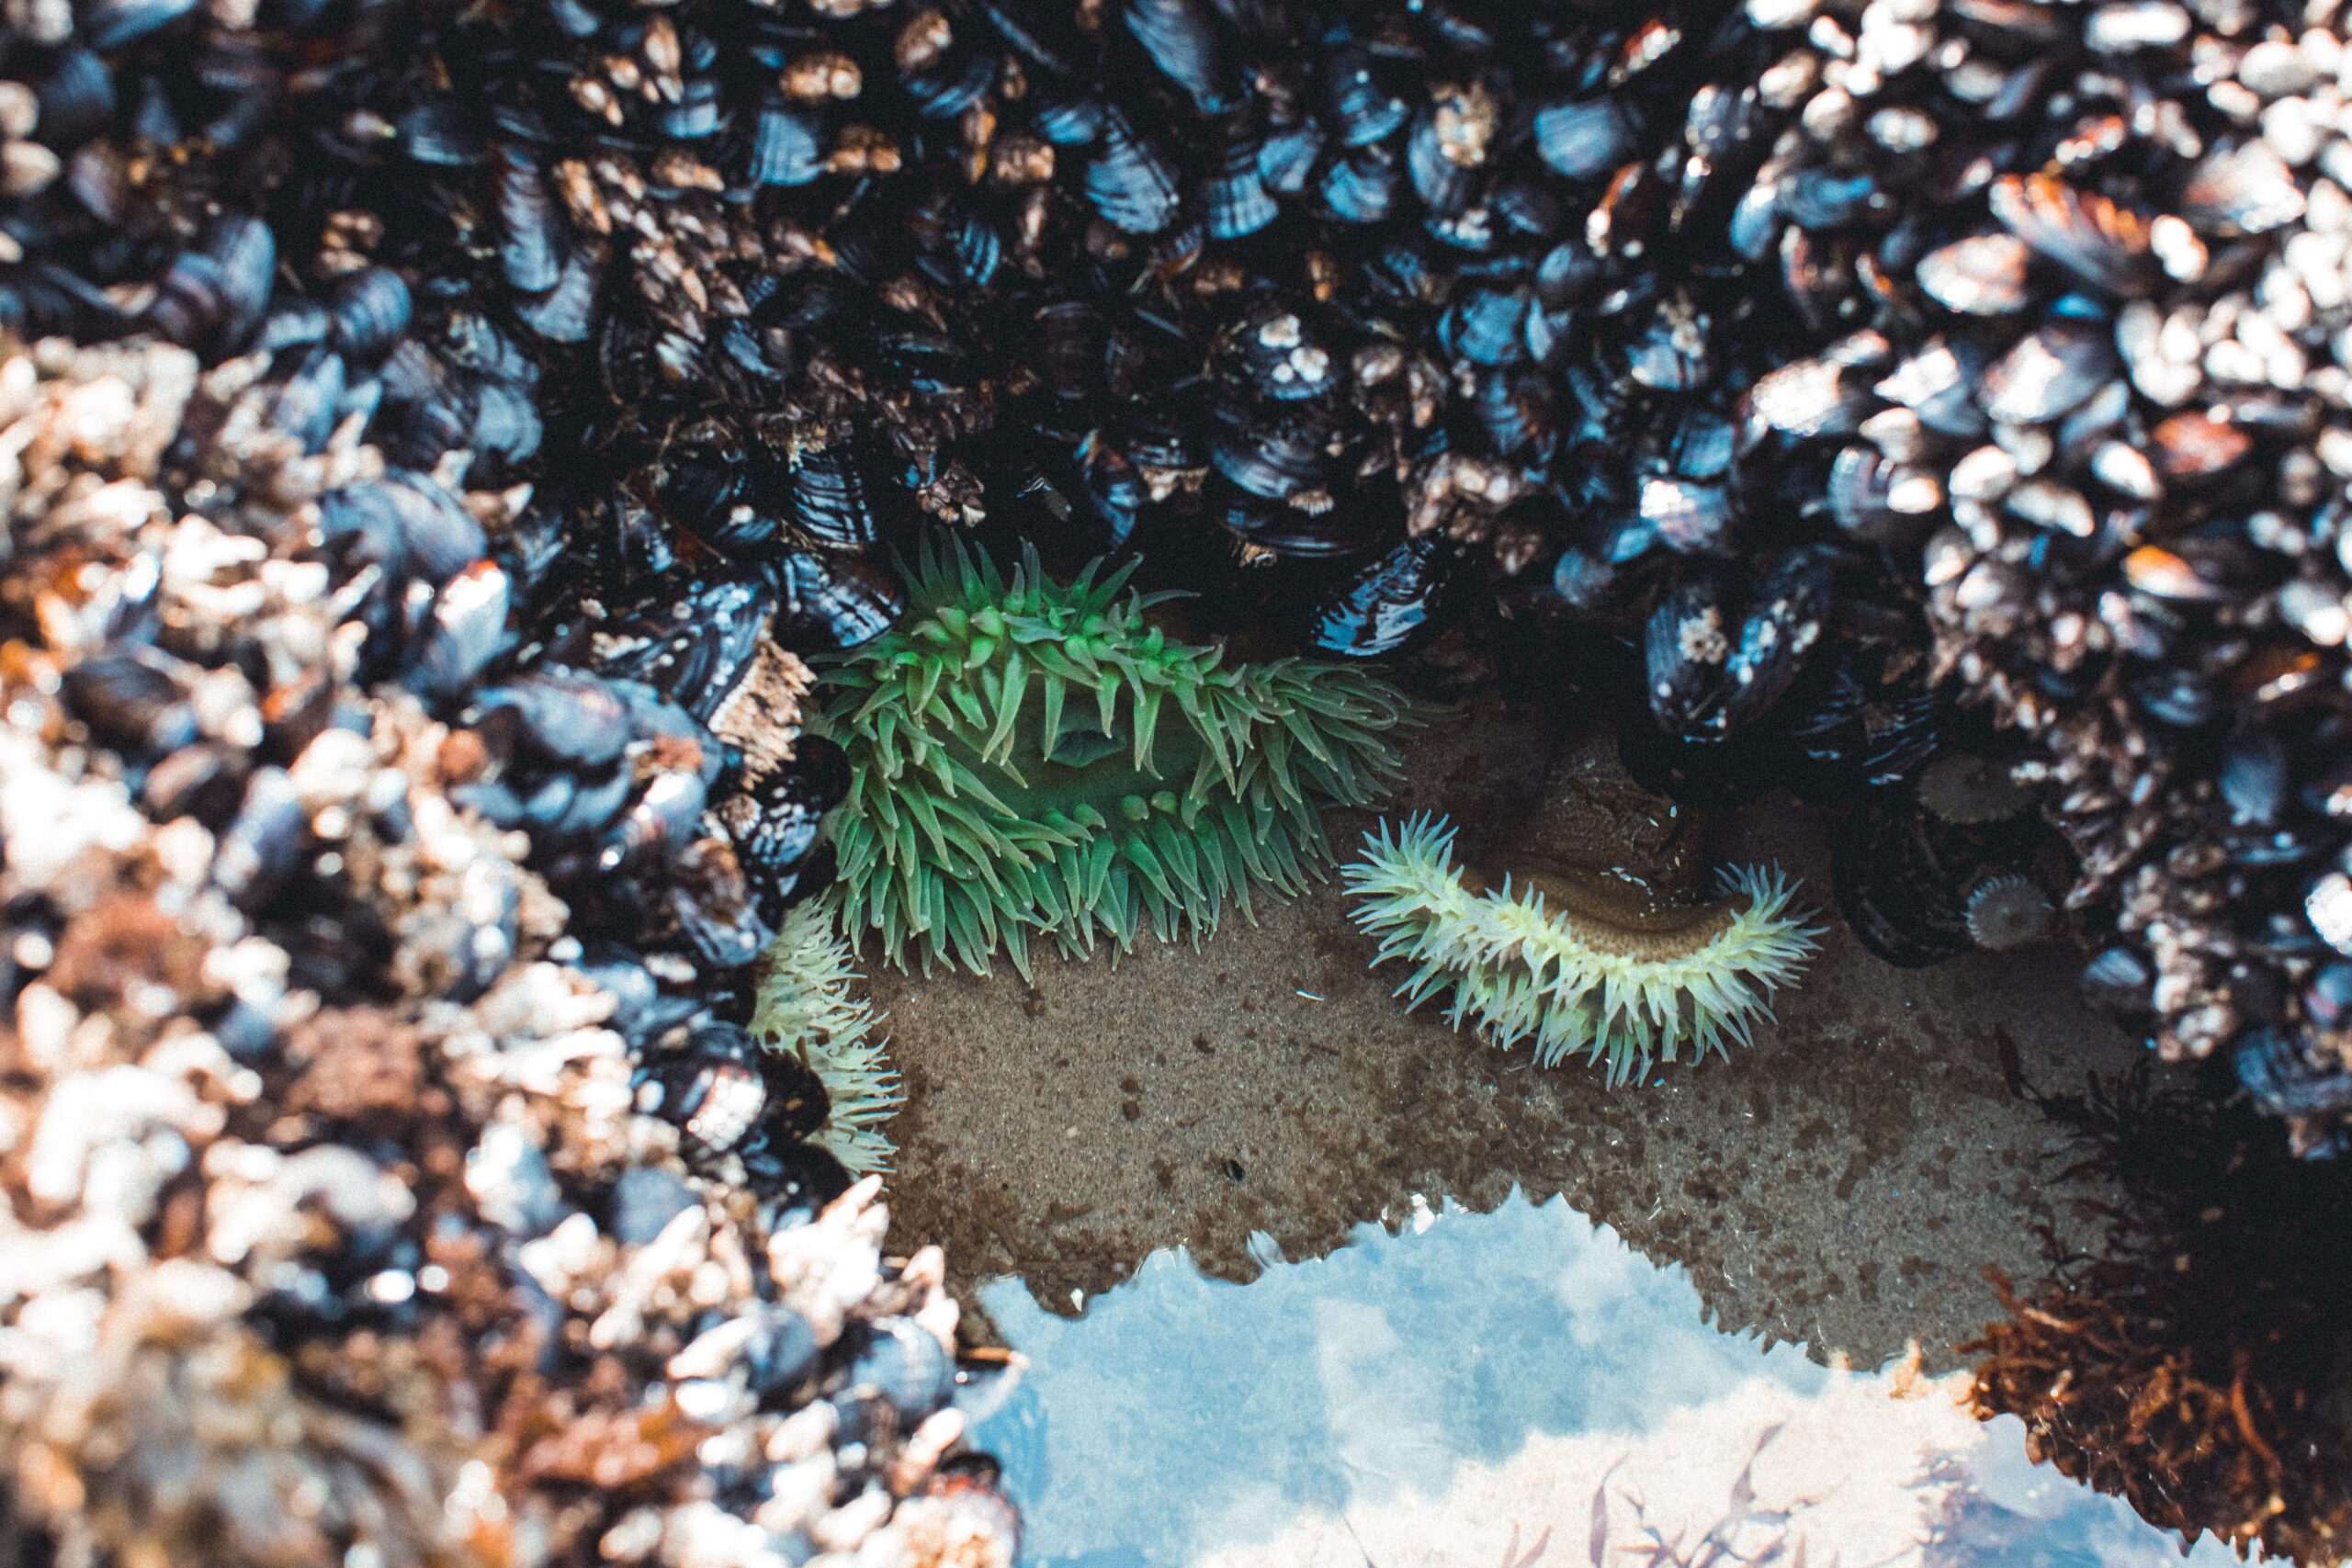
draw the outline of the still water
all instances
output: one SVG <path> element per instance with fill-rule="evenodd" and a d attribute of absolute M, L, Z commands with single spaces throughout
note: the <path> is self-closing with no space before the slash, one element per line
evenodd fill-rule
<path fill-rule="evenodd" d="M 1516 1196 L 1492 1214 L 1417 1209 L 1393 1230 L 1367 1224 L 1329 1258 L 1291 1264 L 1258 1237 L 1262 1276 L 1242 1286 L 1202 1277 L 1182 1250 L 1159 1252 L 1073 1321 L 1040 1310 L 1018 1280 L 993 1281 L 982 1300 L 1009 1342 L 1033 1363 L 1010 1400 L 978 1426 L 975 1438 L 1001 1457 L 1025 1514 L 1029 1561 L 1042 1568 L 1521 1568 L 1773 1562 L 1928 1568 L 2106 1568 L 2184 1562 L 2176 1540 L 2144 1525 L 2125 1506 L 2027 1461 L 2018 1421 L 1975 1422 L 1957 1403 L 1964 1379 L 1920 1377 L 1899 1363 L 1871 1373 L 1819 1367 L 1799 1349 L 1712 1327 L 1687 1277 L 1650 1262 L 1558 1200 L 1538 1207 Z M 2185 1561 L 2220 1565 L 2236 1559 L 2208 1538 Z"/>

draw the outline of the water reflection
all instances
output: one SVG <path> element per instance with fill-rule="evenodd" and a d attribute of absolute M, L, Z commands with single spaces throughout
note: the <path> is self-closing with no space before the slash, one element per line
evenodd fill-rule
<path fill-rule="evenodd" d="M 1017 1280 L 996 1280 L 982 1296 L 999 1328 L 1034 1364 L 1012 1401 L 978 1427 L 977 1439 L 999 1454 L 1024 1509 L 1032 1562 L 1063 1568 L 1555 1568 L 1562 1564 L 1762 1562 L 2098 1567 L 2181 1562 L 2177 1546 L 2116 1503 L 2027 1462 L 2018 1422 L 1975 1423 L 1956 1404 L 1961 1380 L 1826 1371 L 1790 1347 L 1711 1328 L 1688 1279 L 1649 1262 L 1557 1200 L 1538 1208 L 1516 1196 L 1493 1214 L 1419 1211 L 1396 1233 L 1365 1224 L 1331 1258 L 1292 1265 L 1263 1247 L 1264 1275 L 1244 1286 L 1203 1278 L 1181 1251 L 1159 1253 L 1074 1321 L 1042 1312 Z M 2189 1562 L 2235 1561 L 2209 1539 Z"/>

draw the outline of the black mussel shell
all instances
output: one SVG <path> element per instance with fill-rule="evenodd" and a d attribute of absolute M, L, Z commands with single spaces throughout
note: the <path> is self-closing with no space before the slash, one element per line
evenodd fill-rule
<path fill-rule="evenodd" d="M 731 694 L 768 633 L 779 600 L 771 576 L 759 570 L 729 570 L 675 584 L 629 614 L 616 616 L 592 639 L 604 651 L 558 649 L 558 654 L 590 665 L 602 674 L 647 684 L 675 702 L 695 719 L 706 720 Z"/>
<path fill-rule="evenodd" d="M 1127 28 L 1159 69 L 1188 93 L 1200 114 L 1219 115 L 1237 106 L 1239 96 L 1239 79 L 1224 46 L 1217 13 L 1201 0 L 1124 0 L 1119 10 Z"/>
<path fill-rule="evenodd" d="M 2214 782 L 2234 825 L 2268 829 L 2278 823 L 2292 795 L 2292 776 L 2287 746 L 2268 731 L 2252 731 L 2234 738 L 2225 749 Z"/>
<path fill-rule="evenodd" d="M 2290 1031 L 2266 1027 L 2245 1035 L 2233 1049 L 2232 1061 L 2240 1083 L 2271 1113 L 2335 1121 L 2352 1111 L 2352 1073 L 2346 1073 L 2330 1053 L 2317 1062 Z"/>
<path fill-rule="evenodd" d="M 1396 654 L 1438 630 L 1455 582 L 1460 556 L 1454 547 L 1434 537 L 1406 538 L 1380 556 L 1326 579 L 1322 589 L 1308 601 L 1307 638 L 1316 649 L 1349 657 L 1373 658 Z"/>
<path fill-rule="evenodd" d="M 1478 366 L 1502 366 L 1523 357 L 1526 352 L 1523 327 L 1532 299 L 1526 288 L 1473 288 L 1461 294 L 1438 324 L 1438 342 L 1448 353 Z"/>
<path fill-rule="evenodd" d="M 1174 168 L 1164 154 L 1143 138 L 1121 110 L 1107 107 L 1102 113 L 1099 140 L 1084 173 L 1083 186 L 1087 198 L 1104 220 L 1121 231 L 1138 235 L 1159 233 L 1174 220 L 1181 202 L 1181 190 Z"/>
<path fill-rule="evenodd" d="M 742 1350 L 741 1360 L 751 1390 L 762 1402 L 784 1405 L 819 1363 L 821 1348 L 807 1318 L 789 1307 L 773 1304 L 761 1307 L 759 1328 Z"/>
<path fill-rule="evenodd" d="M 1353 150 L 1329 163 L 1317 187 L 1324 208 L 1335 220 L 1354 224 L 1374 224 L 1387 219 L 1396 209 L 1404 174 L 1393 153 L 1385 146 L 1378 145 Z"/>
<path fill-rule="evenodd" d="M 309 817 L 290 776 L 281 768 L 271 766 L 256 770 L 249 778 L 241 807 L 216 847 L 212 874 L 213 883 L 240 908 L 251 912 L 263 907 L 298 874 L 310 840 Z"/>
<path fill-rule="evenodd" d="M 1699 738 L 1718 737 L 1729 731 L 1724 707 L 1726 671 L 1739 624 L 1725 574 L 1711 570 L 1684 573 L 1662 593 L 1645 623 L 1643 644 L 1647 701 L 1657 727 L 1665 732 Z"/>
<path fill-rule="evenodd" d="M 2153 1015 L 2154 972 L 2144 956 L 2132 948 L 2115 944 L 2100 951 L 2084 966 L 2080 980 L 2080 990 L 2087 1005 L 2127 1027 L 2139 1027 Z"/>
<path fill-rule="evenodd" d="M 955 1364 L 933 1333 L 910 1318 L 890 1315 L 859 1326 L 844 1388 L 832 1397 L 842 1403 L 877 1398 L 891 1409 L 900 1430 L 909 1429 L 947 1401 L 955 1385 Z"/>
<path fill-rule="evenodd" d="M 151 819 L 166 823 L 183 816 L 191 817 L 217 834 L 229 821 L 240 803 L 251 762 L 250 753 L 213 741 L 177 748 L 149 769 L 141 786 L 140 802 Z"/>
<path fill-rule="evenodd" d="M 875 499 L 865 469 L 850 444 L 839 443 L 820 450 L 805 454 L 792 473 L 785 514 L 808 540 L 830 550 L 854 551 L 875 543 L 879 528 Z"/>
<path fill-rule="evenodd" d="M 195 9 L 195 0 L 100 0 L 78 8 L 74 20 L 81 39 L 93 49 L 104 51 L 116 50 L 181 17 Z"/>
<path fill-rule="evenodd" d="M 521 295 L 537 296 L 555 288 L 561 277 L 560 234 L 562 223 L 535 157 L 525 148 L 510 145 L 499 147 L 492 162 L 492 188 L 500 229 L 499 259 L 508 284 Z"/>
<path fill-rule="evenodd" d="M 257 219 L 237 217 L 220 220 L 209 228 L 199 246 L 179 253 L 160 280 L 147 313 L 148 322 L 165 337 L 188 347 L 231 351 L 240 347 L 266 311 L 275 279 L 277 254 L 275 236 L 267 226 Z"/>
<path fill-rule="evenodd" d="M 1403 126 L 1411 116 L 1409 105 L 1386 88 L 1378 57 L 1359 46 L 1344 43 L 1331 51 L 1324 61 L 1324 85 L 1328 111 L 1341 143 L 1351 149 L 1382 141 Z"/>
<path fill-rule="evenodd" d="M 1340 439 L 1338 423 L 1328 412 L 1311 406 L 1279 414 L 1237 404 L 1221 409 L 1215 423 L 1208 457 L 1212 466 L 1237 488 L 1266 501 L 1285 502 L 1306 491 L 1324 489 L 1335 476 L 1339 465 L 1333 448 Z"/>
<path fill-rule="evenodd" d="M 51 53 L 43 63 L 24 77 L 35 91 L 39 110 L 36 121 L 40 141 L 55 152 L 67 152 L 107 130 L 115 119 L 118 99 L 109 66 L 91 48 L 70 44 Z M 11 74 L 18 69 L 12 62 Z"/>
<path fill-rule="evenodd" d="M 796 874 L 809 858 L 824 815 L 848 793 L 848 763 L 837 744 L 824 738 L 804 733 L 794 740 L 792 766 L 774 770 L 754 782 L 747 793 L 727 802 L 718 814 L 736 846 L 740 860 L 763 897 L 779 897 L 794 890 Z M 763 906 L 763 915 L 772 922 L 781 918 L 781 908 Z"/>
<path fill-rule="evenodd" d="M 1537 109 L 1532 120 L 1535 149 L 1545 164 L 1566 178 L 1579 180 L 1594 178 L 1616 170 L 1636 148 L 1640 131 L 1627 106 L 1612 96 L 1585 101 L 1561 100 Z"/>
<path fill-rule="evenodd" d="M 770 1139 L 743 1153 L 743 1162 L 753 1192 L 759 1197 L 766 1228 L 780 1229 L 790 1213 L 816 1212 L 848 1190 L 854 1179 L 835 1156 L 815 1145 Z"/>
<path fill-rule="evenodd" d="M 463 722 L 481 736 L 494 758 L 512 761 L 526 750 L 575 768 L 591 771 L 615 764 L 638 731 L 635 712 L 615 683 L 551 663 L 542 663 L 526 674 L 481 693 L 463 715 Z"/>
<path fill-rule="evenodd" d="M 1261 397 L 1280 403 L 1321 397 L 1339 384 L 1343 369 L 1342 356 L 1333 351 L 1318 321 L 1283 304 L 1273 304 L 1254 312 L 1236 329 L 1232 339 L 1241 366 L 1252 388 Z"/>
<path fill-rule="evenodd" d="M 702 823 L 685 823 L 684 807 L 663 812 L 662 829 L 672 851 L 667 861 L 668 880 L 660 898 L 677 934 L 699 962 L 718 972 L 736 970 L 756 962 L 775 937 L 763 911 L 775 902 L 765 897 L 729 838 L 714 836 L 685 840 Z M 661 864 L 665 844 L 658 839 L 647 844 L 634 863 L 642 867 Z M 689 781 L 680 794 L 687 800 L 710 798 Z"/>
<path fill-rule="evenodd" d="M 749 139 L 747 178 L 754 186 L 799 186 L 814 182 L 827 170 L 821 122 L 812 111 L 775 96 L 763 103 L 752 117 Z"/>
<path fill-rule="evenodd" d="M 1280 210 L 1267 190 L 1255 144 L 1242 141 L 1228 152 L 1226 170 L 1204 184 L 1200 200 L 1209 238 L 1217 241 L 1229 241 L 1254 234 L 1274 221 Z"/>
<path fill-rule="evenodd" d="M 837 649 L 856 647 L 885 631 L 905 611 L 904 592 L 890 575 L 860 555 L 795 549 L 779 558 L 770 569 L 777 597 L 774 633 L 786 646 L 805 649 Z"/>
<path fill-rule="evenodd" d="M 338 282 L 328 301 L 333 344 L 340 354 L 356 360 L 374 360 L 389 351 L 409 328 L 412 315 L 411 295 L 406 283 L 396 271 L 384 267 L 365 267 Z"/>
<path fill-rule="evenodd" d="M 1828 559 L 1816 549 L 1802 548 L 1787 553 L 1757 581 L 1726 666 L 1727 685 L 1724 709 L 1726 727 L 1736 730 L 1766 715 L 1788 693 L 1823 637 L 1830 607 L 1831 576 Z"/>
<path fill-rule="evenodd" d="M 830 1100 L 819 1077 L 790 1053 L 763 1051 L 740 1025 L 707 1017 L 691 1027 L 678 1043 L 661 1045 L 641 1065 L 637 1074 L 639 1107 L 679 1127 L 689 1158 L 707 1159 L 736 1153 L 761 1141 L 802 1138 L 823 1125 L 830 1113 Z"/>
<path fill-rule="evenodd" d="M 1786 754 L 1770 738 L 1751 732 L 1721 739 L 1671 734 L 1660 728 L 1645 707 L 1628 705 L 1618 708 L 1617 747 L 1620 762 L 1643 789 L 1688 807 L 1702 809 L 1727 808 L 1758 799 L 1787 780 Z"/>
<path fill-rule="evenodd" d="M 68 668 L 62 676 L 61 693 L 69 710 L 87 726 L 94 737 L 134 758 L 160 757 L 191 744 L 198 736 L 198 717 L 187 689 L 171 660 L 152 650 L 133 647 L 91 656 Z"/>

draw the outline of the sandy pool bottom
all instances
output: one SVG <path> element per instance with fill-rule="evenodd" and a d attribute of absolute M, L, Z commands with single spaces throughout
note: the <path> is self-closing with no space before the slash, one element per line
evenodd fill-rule
<path fill-rule="evenodd" d="M 944 1243 L 960 1280 L 1015 1274 L 1057 1312 L 1125 1278 L 1152 1249 L 1181 1245 L 1212 1275 L 1251 1278 L 1247 1238 L 1262 1229 L 1294 1259 L 1328 1253 L 1358 1223 L 1404 1215 L 1415 1193 L 1491 1209 L 1515 1188 L 1540 1201 L 1557 1194 L 1653 1258 L 1684 1266 L 1717 1320 L 1873 1367 L 1917 1339 L 1935 1370 L 1998 1312 L 1985 1268 L 2030 1278 L 2043 1263 L 2037 1222 L 2081 1231 L 2050 1178 L 2050 1123 L 2006 1088 L 1998 1054 L 2005 1035 L 2029 1080 L 2056 1089 L 2129 1066 L 2138 1048 L 2076 998 L 2077 957 L 2064 948 L 1973 954 L 1926 971 L 1898 971 L 1867 954 L 1830 913 L 1822 954 L 1752 1048 L 1613 1092 L 1583 1066 L 1541 1069 L 1397 1004 L 1333 886 L 1292 902 L 1260 904 L 1255 926 L 1235 918 L 1198 949 L 1148 942 L 1116 963 L 1041 957 L 1033 977 L 876 975 L 873 985 L 910 1100 L 892 1129 L 902 1154 L 891 1188 L 896 1246 Z M 1435 807 L 1469 822 L 1513 819 L 1548 753 L 1612 787 L 1627 787 L 1606 737 L 1555 733 L 1542 716 L 1484 702 L 1416 738 L 1396 811 Z M 1808 901 L 1829 905 L 1826 825 L 1779 795 L 1706 829 L 1712 858 L 1775 861 L 1804 878 Z M 1340 812 L 1329 824 L 1343 855 L 1374 818 Z"/>

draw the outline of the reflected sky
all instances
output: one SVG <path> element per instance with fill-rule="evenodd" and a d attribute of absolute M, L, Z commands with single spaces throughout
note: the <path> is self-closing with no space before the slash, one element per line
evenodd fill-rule
<path fill-rule="evenodd" d="M 1577 1568 L 1589 1564 L 1758 1562 L 2109 1568 L 2183 1562 L 2176 1543 L 2128 1510 L 2025 1461 L 2018 1422 L 1976 1423 L 1957 1404 L 1961 1378 L 1924 1379 L 1897 1365 L 1869 1375 L 1818 1367 L 1797 1348 L 1718 1332 L 1682 1272 L 1653 1264 L 1557 1200 L 1539 1207 L 1516 1197 L 1491 1214 L 1419 1210 L 1395 1232 L 1366 1224 L 1329 1258 L 1287 1264 L 1257 1241 L 1265 1273 L 1247 1286 L 1204 1279 L 1181 1251 L 1154 1253 L 1130 1280 L 1069 1320 L 1040 1310 L 1017 1280 L 995 1280 L 981 1295 L 999 1329 L 1033 1364 L 1010 1400 L 976 1427 L 976 1441 L 999 1455 L 1025 1513 L 1030 1562 L 1053 1568 Z M 2187 1561 L 2199 1565 L 2236 1561 L 2209 1539 Z"/>

